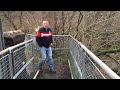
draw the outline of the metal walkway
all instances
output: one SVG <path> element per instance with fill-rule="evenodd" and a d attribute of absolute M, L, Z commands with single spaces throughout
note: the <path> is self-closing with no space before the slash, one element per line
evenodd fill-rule
<path fill-rule="evenodd" d="M 37 79 L 57 79 L 57 77 L 56 73 L 50 73 L 50 72 L 46 70 L 47 71 L 45 71 L 41 73 L 38 72 L 38 74 L 36 78 Z"/>
<path fill-rule="evenodd" d="M 43 72 L 39 72 L 39 69 L 37 72 L 35 76 L 34 75 L 34 79 L 58 79 L 57 76 L 57 74 L 55 73 L 49 72 L 49 70 L 47 68 L 47 63 L 49 62 L 45 62 L 45 64 L 43 66 Z"/>
<path fill-rule="evenodd" d="M 120 77 L 113 71 L 104 63 L 88 49 L 80 42 L 78 41 L 70 35 L 53 35 L 53 60 L 57 59 L 58 61 L 63 60 L 68 60 L 69 65 L 71 73 L 72 79 L 120 79 Z M 37 70 L 37 65 L 39 58 L 39 48 L 35 40 L 35 35 L 34 35 L 28 34 L 30 35 L 26 35 L 26 41 L 17 45 L 10 47 L 0 52 L 0 79 L 41 79 L 57 79 L 57 75 L 55 73 L 53 74 L 48 73 L 46 70 L 41 75 Z"/>

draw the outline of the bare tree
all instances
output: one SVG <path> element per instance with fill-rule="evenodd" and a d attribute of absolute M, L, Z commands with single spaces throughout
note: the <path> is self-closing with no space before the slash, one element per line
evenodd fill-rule
<path fill-rule="evenodd" d="M 7 12 L 3 11 L 4 16 L 11 24 L 16 31 L 17 29 L 17 28 L 13 21 L 12 22 L 11 16 L 11 12 L 9 11 Z"/>
<path fill-rule="evenodd" d="M 73 37 L 77 38 L 78 34 L 79 26 L 83 18 L 83 16 L 81 12 L 79 10 L 78 20 L 76 30 L 76 35 Z"/>
<path fill-rule="evenodd" d="M 22 22 L 23 15 L 22 17 L 23 13 L 22 11 L 16 12 L 18 11 L 2 11 L 3 16 L 5 17 L 7 21 L 11 24 L 14 29 L 17 30 L 21 28 L 22 26 L 22 24 L 23 20 Z M 16 19 L 17 19 L 17 20 L 16 21 Z M 17 23 L 16 24 L 16 22 L 17 22 Z"/>

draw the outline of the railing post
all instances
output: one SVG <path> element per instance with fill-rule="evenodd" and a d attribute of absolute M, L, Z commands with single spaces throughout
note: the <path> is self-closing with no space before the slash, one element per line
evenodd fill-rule
<path fill-rule="evenodd" d="M 32 42 L 32 56 L 34 60 L 34 42 Z M 35 64 L 33 59 L 33 72 L 35 75 Z"/>
<path fill-rule="evenodd" d="M 4 41 L 2 28 L 2 23 L 0 18 L 0 50 L 1 52 L 4 48 L 5 49 Z"/>
<path fill-rule="evenodd" d="M 84 73 L 85 78 L 87 76 L 86 73 L 87 75 L 86 68 L 86 64 L 88 63 L 86 59 L 86 55 L 87 55 L 86 51 L 82 48 L 83 61 Z"/>
<path fill-rule="evenodd" d="M 81 53 L 80 57 L 81 63 L 82 68 L 81 69 L 82 76 L 81 79 L 84 79 L 85 73 L 86 73 L 85 68 L 85 55 L 84 54 L 85 52 L 83 48 L 80 48 L 80 53 Z"/>
<path fill-rule="evenodd" d="M 12 80 L 15 74 L 14 67 L 13 55 L 13 52 L 11 48 L 9 48 L 9 55 L 10 53 L 9 57 L 10 67 L 11 78 Z"/>

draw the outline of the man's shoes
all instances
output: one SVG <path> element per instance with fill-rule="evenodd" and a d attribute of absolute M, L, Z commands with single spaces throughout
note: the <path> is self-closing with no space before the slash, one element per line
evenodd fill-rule
<path fill-rule="evenodd" d="M 55 73 L 57 72 L 53 69 L 49 69 L 49 72 Z"/>
<path fill-rule="evenodd" d="M 44 71 L 41 69 L 39 69 L 39 72 L 42 73 Z"/>

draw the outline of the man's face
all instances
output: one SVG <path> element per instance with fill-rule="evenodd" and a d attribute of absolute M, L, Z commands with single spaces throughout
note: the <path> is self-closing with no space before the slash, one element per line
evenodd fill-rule
<path fill-rule="evenodd" d="M 48 27 L 49 23 L 47 21 L 43 21 L 43 25 L 44 27 Z"/>

